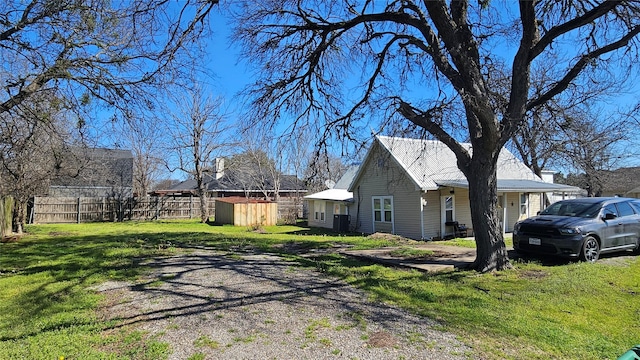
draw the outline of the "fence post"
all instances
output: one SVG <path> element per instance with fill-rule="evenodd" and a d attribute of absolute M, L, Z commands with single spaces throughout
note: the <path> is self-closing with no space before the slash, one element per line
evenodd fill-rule
<path fill-rule="evenodd" d="M 81 199 L 79 196 L 77 199 L 77 223 L 79 224 L 81 221 Z"/>
<path fill-rule="evenodd" d="M 35 223 L 36 212 L 37 206 L 37 198 L 39 197 L 34 196 L 33 209 L 32 207 L 31 218 L 31 222 L 29 223 Z"/>

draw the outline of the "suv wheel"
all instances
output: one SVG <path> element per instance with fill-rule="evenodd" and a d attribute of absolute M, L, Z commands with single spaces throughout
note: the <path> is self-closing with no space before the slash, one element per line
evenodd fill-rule
<path fill-rule="evenodd" d="M 590 262 L 594 262 L 598 260 L 600 250 L 600 246 L 596 238 L 592 236 L 587 236 L 584 241 L 581 254 L 580 255 L 581 260 Z"/>

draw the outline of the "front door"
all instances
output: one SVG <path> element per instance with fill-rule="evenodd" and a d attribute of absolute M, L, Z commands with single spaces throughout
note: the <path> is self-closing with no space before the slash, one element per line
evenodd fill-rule
<path fill-rule="evenodd" d="M 448 235 L 454 232 L 451 227 L 447 227 L 446 224 L 448 222 L 455 221 L 455 195 L 447 195 L 445 196 L 441 196 L 441 233 L 443 238 Z"/>

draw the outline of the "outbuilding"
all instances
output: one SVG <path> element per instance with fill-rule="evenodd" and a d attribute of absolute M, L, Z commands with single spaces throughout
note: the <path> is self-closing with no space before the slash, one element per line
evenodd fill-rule
<path fill-rule="evenodd" d="M 264 226 L 277 225 L 278 204 L 276 202 L 257 199 L 253 199 L 241 197 L 227 197 L 216 199 L 215 212 L 215 223 L 220 224 L 231 224 L 237 226 Z"/>

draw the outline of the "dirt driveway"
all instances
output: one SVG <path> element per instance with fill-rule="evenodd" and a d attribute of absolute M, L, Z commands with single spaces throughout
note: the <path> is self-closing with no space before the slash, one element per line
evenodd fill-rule
<path fill-rule="evenodd" d="M 309 269 L 294 266 L 275 256 L 260 254 L 231 257 L 211 251 L 199 250 L 190 254 L 154 259 L 143 264 L 153 271 L 145 281 L 134 284 L 112 282 L 103 284 L 96 290 L 106 295 L 108 300 L 101 311 L 104 317 L 120 319 L 121 326 L 133 326 L 147 332 L 151 336 L 170 344 L 172 352 L 169 359 L 187 359 L 192 356 L 209 359 L 462 359 L 474 358 L 471 349 L 459 342 L 454 335 L 437 330 L 437 323 L 390 306 L 368 301 L 364 293 L 342 282 Z"/>

